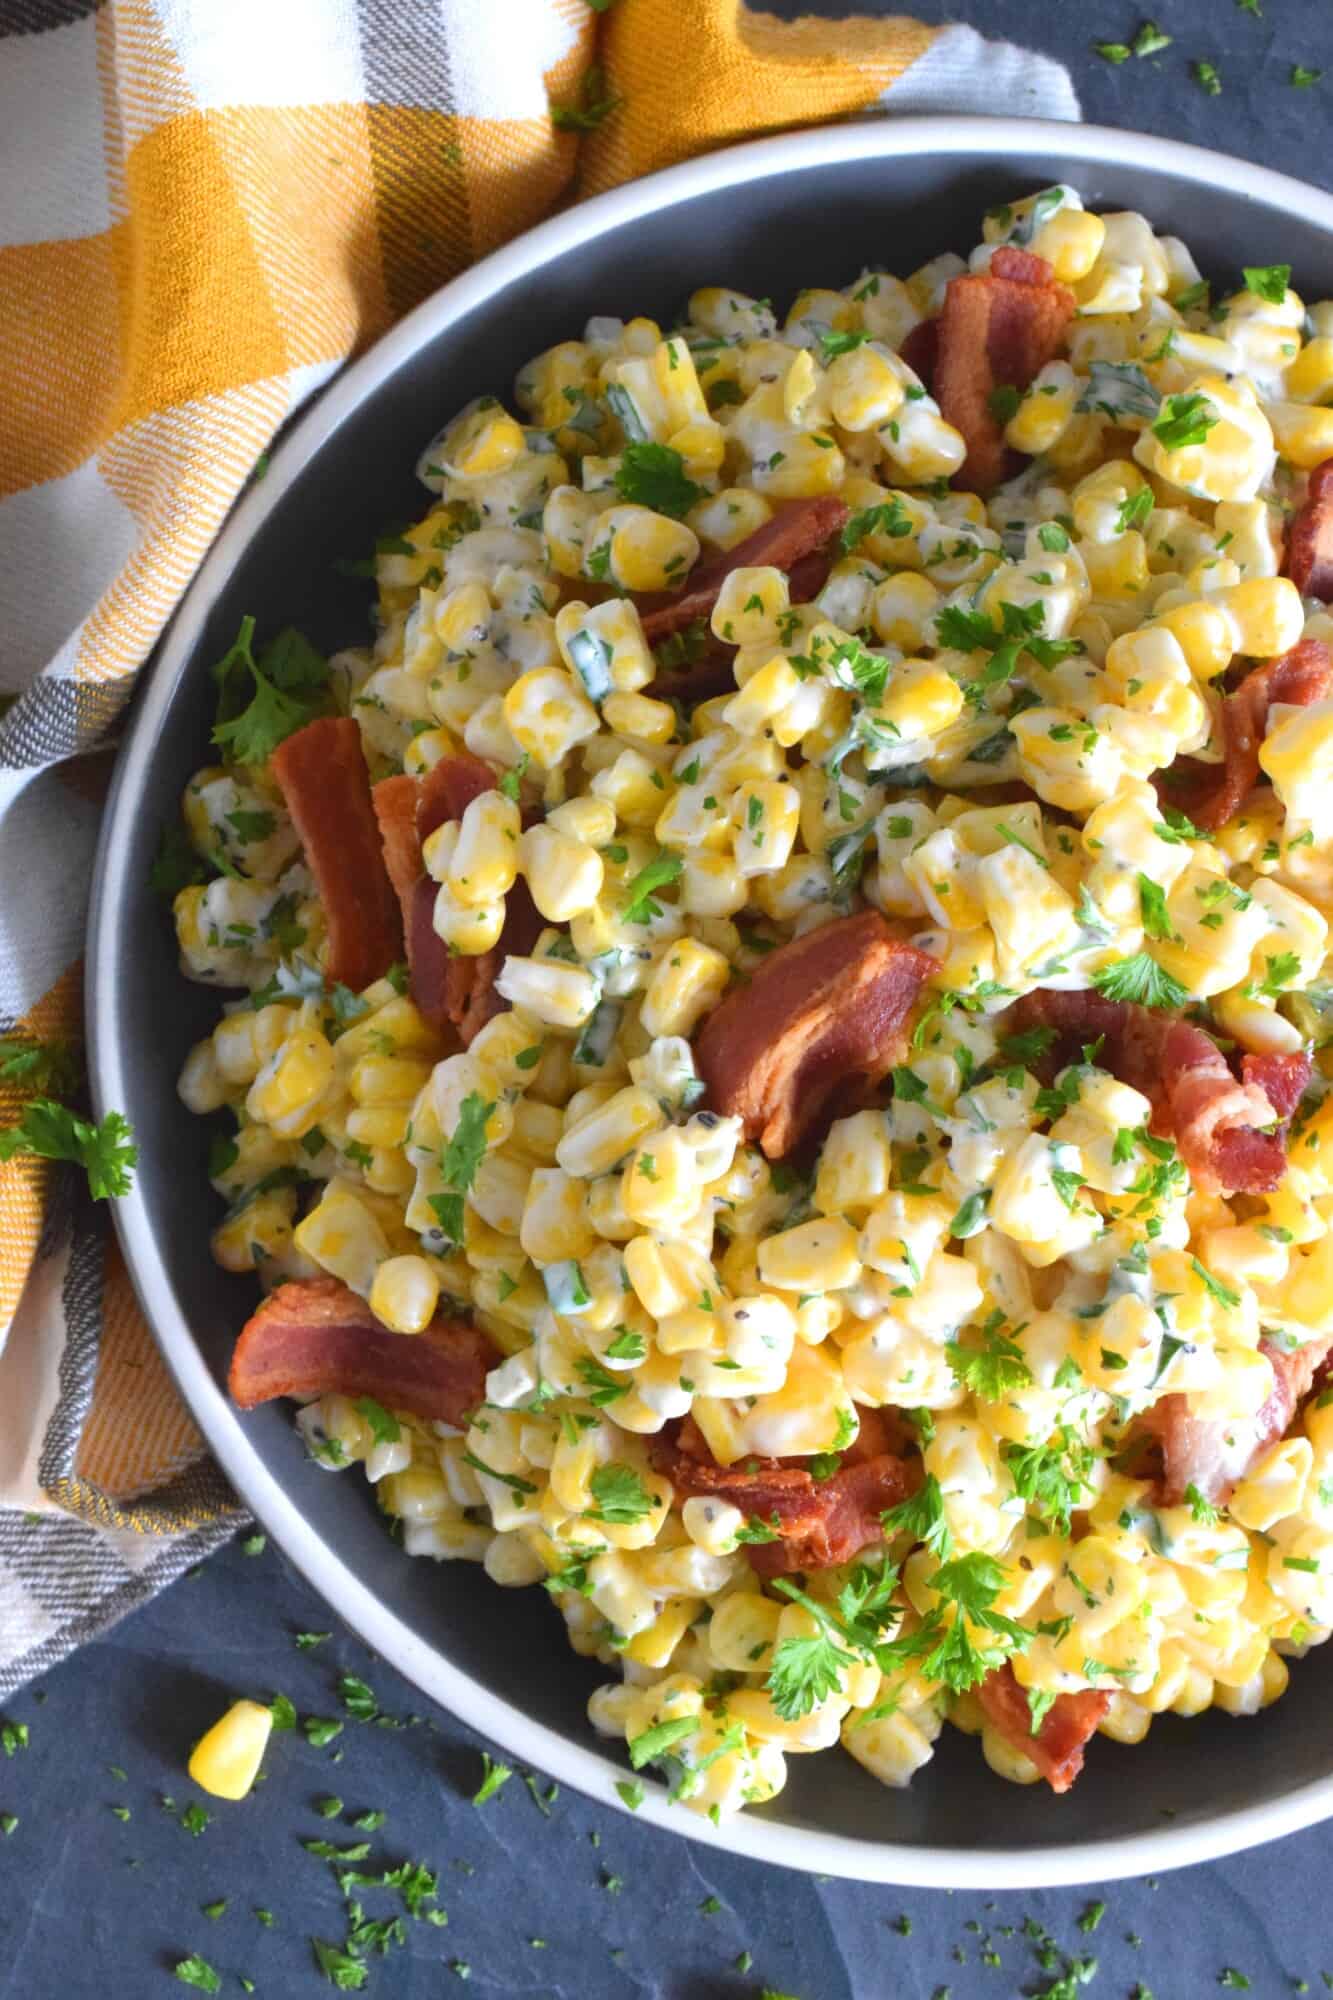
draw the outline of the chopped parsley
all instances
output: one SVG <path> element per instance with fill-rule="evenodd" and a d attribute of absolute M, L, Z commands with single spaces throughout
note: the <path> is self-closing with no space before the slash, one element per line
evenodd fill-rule
<path fill-rule="evenodd" d="M 236 641 L 211 671 L 220 695 L 211 739 L 231 762 L 263 764 L 283 740 L 329 709 L 327 660 L 294 627 L 283 630 L 257 655 L 253 648 L 255 618 L 243 617 Z"/>
<path fill-rule="evenodd" d="M 631 440 L 626 444 L 615 477 L 616 489 L 624 500 L 674 518 L 681 518 L 704 494 L 704 490 L 686 476 L 683 456 L 669 445 Z"/>
<path fill-rule="evenodd" d="M 501 1761 L 492 1759 L 487 1752 L 482 1752 L 484 1770 L 482 1781 L 472 1800 L 474 1806 L 482 1806 L 495 1796 L 514 1774 L 512 1768 Z"/>
<path fill-rule="evenodd" d="M 627 888 L 627 899 L 620 912 L 626 923 L 645 924 L 662 915 L 662 905 L 655 900 L 655 891 L 677 881 L 684 869 L 683 857 L 663 847 L 632 879 Z"/>

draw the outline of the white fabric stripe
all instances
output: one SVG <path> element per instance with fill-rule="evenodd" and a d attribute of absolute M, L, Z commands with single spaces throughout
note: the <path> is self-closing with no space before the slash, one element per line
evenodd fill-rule
<path fill-rule="evenodd" d="M 987 40 L 970 27 L 957 24 L 945 27 L 927 51 L 878 100 L 886 111 L 905 114 L 948 113 L 1029 116 L 1078 121 L 1082 111 L 1067 70 L 1054 60 L 1012 44 Z"/>
<path fill-rule="evenodd" d="M 97 27 L 94 15 L 43 33 L 8 37 L 0 64 L 0 247 L 83 237 L 106 231 L 112 219 L 106 181 L 103 126 L 97 68 Z"/>
<path fill-rule="evenodd" d="M 56 769 L 34 773 L 0 773 L 0 1015 L 8 1019 L 22 1016 L 81 955 L 91 868 L 99 816 L 96 806 L 73 790 Z"/>
<path fill-rule="evenodd" d="M 544 74 L 576 46 L 576 30 L 553 11 L 546 0 L 489 0 L 479 7 L 476 0 L 437 0 L 441 33 L 448 47 L 452 108 L 459 116 L 492 119 L 541 117 L 548 111 Z M 503 24 L 496 18 L 502 3 Z"/>
<path fill-rule="evenodd" d="M 204 0 L 156 0 L 157 9 L 201 110 L 235 105 L 266 108 L 360 101 L 365 93 L 355 0 Z"/>
<path fill-rule="evenodd" d="M 0 630 L 5 634 L 0 659 L 0 688 L 17 692 L 59 651 L 70 632 L 93 609 L 102 592 L 123 567 L 140 539 L 138 524 L 103 480 L 97 461 L 92 458 L 66 477 L 20 491 L 4 501 L 0 542 Z"/>

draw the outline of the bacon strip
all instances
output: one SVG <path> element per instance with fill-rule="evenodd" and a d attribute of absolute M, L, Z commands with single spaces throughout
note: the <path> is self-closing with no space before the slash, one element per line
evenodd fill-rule
<path fill-rule="evenodd" d="M 1165 801 L 1182 809 L 1197 826 L 1212 832 L 1229 823 L 1260 778 L 1259 750 L 1267 730 L 1270 709 L 1275 703 L 1306 707 L 1333 695 L 1333 652 L 1320 640 L 1306 637 L 1287 653 L 1251 671 L 1222 704 L 1221 726 L 1224 760 L 1219 766 L 1184 757 L 1170 767 L 1158 788 Z M 1333 496 L 1328 509 L 1333 521 Z"/>
<path fill-rule="evenodd" d="M 923 981 L 937 968 L 935 959 L 898 939 L 878 911 L 868 910 L 828 923 L 781 946 L 762 962 L 749 984 L 726 996 L 705 1022 L 696 1041 L 696 1059 L 714 1109 L 742 1118 L 747 1139 L 756 1140 L 770 1160 L 790 1152 L 833 1104 L 854 1100 L 880 1079 L 901 1055 L 905 1042 L 903 1027 Z"/>
<path fill-rule="evenodd" d="M 1057 1695 L 1034 1736 L 1028 1698 L 1008 1663 L 990 1673 L 977 1689 L 978 1700 L 988 1720 L 1012 1746 L 1029 1758 L 1054 1793 L 1068 1792 L 1083 1768 L 1085 1745 L 1096 1732 L 1109 1707 L 1109 1694 L 1093 1690 Z"/>
<path fill-rule="evenodd" d="M 1333 602 L 1333 457 L 1324 461 L 1309 474 L 1306 501 L 1293 517 L 1288 528 L 1284 573 L 1295 583 L 1302 594 L 1320 599 L 1326 604 Z"/>
<path fill-rule="evenodd" d="M 929 389 L 932 384 L 938 353 L 940 321 L 938 317 L 931 317 L 917 323 L 906 335 L 899 349 L 900 356 Z"/>
<path fill-rule="evenodd" d="M 387 872 L 400 905 L 405 936 L 410 927 L 413 890 L 421 870 L 420 840 L 417 832 L 418 780 L 410 775 L 398 775 L 379 781 L 372 789 L 372 800 Z"/>
<path fill-rule="evenodd" d="M 1007 456 L 1001 427 L 988 402 L 997 385 L 1026 389 L 1042 367 L 1058 353 L 1076 304 L 1073 293 L 1057 282 L 1046 260 L 1005 246 L 995 252 L 987 275 L 962 274 L 949 282 L 938 326 L 938 349 L 933 374 L 934 393 L 944 418 L 961 433 L 968 447 L 966 461 L 952 483 L 967 490 L 986 493 L 1005 477 Z"/>
<path fill-rule="evenodd" d="M 680 591 L 645 594 L 637 599 L 646 640 L 652 646 L 711 612 L 726 576 L 738 567 L 772 566 L 789 573 L 804 557 L 812 555 L 842 529 L 850 515 L 845 503 L 832 495 L 784 502 L 754 533 L 695 568 Z"/>
<path fill-rule="evenodd" d="M 387 1408 L 460 1428 L 484 1399 L 486 1375 L 502 1358 L 485 1334 L 467 1322 L 437 1315 L 419 1336 L 392 1334 L 374 1317 L 365 1301 L 338 1280 L 326 1277 L 284 1283 L 273 1291 L 241 1330 L 229 1368 L 229 1390 L 236 1405 L 245 1410 L 279 1397 L 338 1393 L 353 1398 L 370 1396 Z"/>
<path fill-rule="evenodd" d="M 1140 1477 L 1155 1470 L 1156 1499 L 1165 1506 L 1182 1504 L 1191 1485 L 1214 1504 L 1222 1504 L 1273 1444 L 1283 1437 L 1333 1347 L 1333 1333 L 1289 1351 L 1264 1338 L 1259 1346 L 1273 1369 L 1273 1388 L 1251 1419 L 1222 1421 L 1194 1416 L 1184 1393 L 1171 1392 L 1137 1418 L 1129 1446 L 1147 1445 L 1151 1456 Z"/>
<path fill-rule="evenodd" d="M 287 737 L 274 752 L 269 762 L 303 846 L 325 910 L 328 944 L 326 971 L 329 981 L 359 992 L 382 975 L 403 952 L 403 931 L 398 901 L 388 874 L 358 725 L 347 718 L 322 718 Z"/>
<path fill-rule="evenodd" d="M 1059 992 L 1039 989 L 1018 1000 L 1004 1018 L 1017 1029 L 1054 1028 L 1057 1038 L 1047 1059 L 1052 1071 L 1078 1059 L 1083 1045 L 1101 1040 L 1098 1064 L 1150 1098 L 1153 1131 L 1174 1139 L 1197 1186 L 1210 1190 L 1265 1192 L 1277 1186 L 1285 1170 L 1285 1122 L 1291 1109 L 1310 1078 L 1305 1058 L 1278 1059 L 1247 1056 L 1238 1082 L 1213 1040 L 1196 1025 L 1134 1004 L 1110 1000 L 1092 990 Z M 1278 1097 L 1270 1098 L 1264 1085 L 1272 1080 Z"/>
<path fill-rule="evenodd" d="M 907 1498 L 920 1485 L 920 1460 L 906 1459 L 887 1447 L 897 1439 L 890 1424 L 877 1411 L 862 1409 L 860 1436 L 843 1456 L 841 1468 L 827 1480 L 817 1481 L 801 1460 L 747 1459 L 744 1466 L 722 1467 L 713 1458 L 692 1418 L 685 1418 L 673 1435 L 664 1431 L 649 1444 L 653 1467 L 671 1480 L 679 1496 L 719 1497 L 768 1526 L 776 1525 L 778 1540 L 747 1545 L 746 1553 L 755 1571 L 764 1577 L 833 1566 L 850 1560 L 863 1548 L 882 1539 L 881 1514 Z"/>

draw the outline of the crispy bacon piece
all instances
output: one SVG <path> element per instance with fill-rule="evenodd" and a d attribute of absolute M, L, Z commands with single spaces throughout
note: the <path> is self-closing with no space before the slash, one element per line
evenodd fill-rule
<path fill-rule="evenodd" d="M 769 1527 L 776 1523 L 777 1540 L 747 1545 L 748 1558 L 759 1576 L 830 1567 L 850 1560 L 864 1547 L 883 1538 L 880 1515 L 909 1496 L 920 1485 L 920 1460 L 903 1458 L 895 1448 L 899 1436 L 880 1412 L 862 1409 L 860 1436 L 843 1456 L 841 1468 L 827 1480 L 816 1480 L 802 1459 L 747 1459 L 742 1466 L 722 1467 L 713 1458 L 692 1418 L 685 1418 L 673 1435 L 663 1431 L 649 1446 L 653 1463 L 683 1496 L 721 1497 Z"/>
<path fill-rule="evenodd" d="M 1295 583 L 1303 595 L 1319 598 L 1326 604 L 1333 602 L 1333 457 L 1324 461 L 1309 474 L 1306 501 L 1292 518 L 1288 528 L 1284 573 Z"/>
<path fill-rule="evenodd" d="M 316 880 L 327 921 L 328 949 L 326 969 L 329 980 L 358 992 L 382 975 L 402 953 L 403 935 L 399 904 L 388 874 L 358 726 L 347 718 L 322 718 L 287 737 L 272 754 L 270 764 Z"/>
<path fill-rule="evenodd" d="M 661 669 L 645 691 L 658 699 L 678 700 L 690 705 L 735 691 L 734 664 L 736 649 L 710 636 L 704 651 L 697 660 L 679 667 Z M 820 549 L 798 559 L 788 572 L 789 602 L 798 604 L 812 601 L 825 586 L 835 558 L 829 549 Z"/>
<path fill-rule="evenodd" d="M 1307 1052 L 1302 1053 L 1245 1055 L 1241 1065 L 1243 1082 L 1261 1089 L 1275 1113 L 1285 1122 L 1290 1120 L 1309 1086 L 1313 1075 L 1313 1060 Z"/>
<path fill-rule="evenodd" d="M 496 786 L 496 776 L 490 765 L 465 750 L 440 758 L 419 782 L 416 829 L 420 844 L 441 825 L 450 820 L 461 820 L 468 805 L 475 799 Z"/>
<path fill-rule="evenodd" d="M 506 955 L 528 953 L 541 929 L 541 922 L 524 881 L 517 881 L 506 899 L 505 923 L 497 947 L 477 957 L 452 956 L 434 929 L 433 914 L 438 885 L 421 869 L 421 844 L 445 821 L 460 819 L 471 801 L 496 785 L 492 767 L 466 751 L 441 758 L 421 780 L 395 777 L 376 786 L 374 798 L 388 868 L 403 907 L 412 997 L 423 1017 L 440 1029 L 452 1024 L 466 1046 L 489 1020 L 508 1006 L 494 989 Z"/>
<path fill-rule="evenodd" d="M 334 1277 L 286 1282 L 274 1290 L 241 1330 L 229 1368 L 229 1391 L 237 1406 L 247 1410 L 278 1397 L 339 1393 L 353 1398 L 370 1396 L 387 1408 L 460 1427 L 484 1399 L 486 1375 L 502 1358 L 485 1334 L 467 1322 L 437 1315 L 419 1336 L 392 1334 L 374 1317 L 365 1301 Z"/>
<path fill-rule="evenodd" d="M 1155 1478 L 1157 1500 L 1166 1506 L 1182 1504 L 1191 1485 L 1209 1501 L 1221 1505 L 1269 1448 L 1287 1433 L 1301 1401 L 1307 1395 L 1333 1349 L 1332 1333 L 1294 1350 L 1286 1350 L 1264 1338 L 1259 1347 L 1273 1369 L 1273 1388 L 1254 1416 L 1244 1421 L 1201 1418 L 1192 1414 L 1186 1395 L 1177 1391 L 1163 1397 L 1137 1419 L 1128 1445 L 1132 1456 L 1138 1450 L 1137 1474 Z"/>
<path fill-rule="evenodd" d="M 1028 253 L 1003 247 L 995 252 L 987 275 L 962 274 L 949 282 L 939 320 L 933 386 L 943 417 L 963 435 L 969 453 L 953 484 L 971 491 L 987 493 L 1005 476 L 1007 454 L 1000 425 L 990 409 L 990 395 L 1001 384 L 1025 390 L 1042 367 L 1057 354 L 1075 309 L 1074 295 L 1055 279 L 1049 263 Z"/>
<path fill-rule="evenodd" d="M 1197 826 L 1212 832 L 1229 823 L 1260 778 L 1259 751 L 1267 729 L 1270 708 L 1275 704 L 1307 706 L 1333 695 L 1333 652 L 1320 640 L 1306 637 L 1287 653 L 1251 671 L 1222 703 L 1221 728 L 1224 757 L 1222 764 L 1206 764 L 1190 758 L 1180 759 L 1165 775 L 1158 789 L 1166 802 L 1181 808 Z M 1328 504 L 1333 519 L 1333 496 Z"/>
<path fill-rule="evenodd" d="M 977 1689 L 978 1700 L 988 1720 L 1010 1744 L 1031 1760 L 1054 1793 L 1067 1792 L 1083 1769 L 1084 1748 L 1098 1728 L 1109 1707 L 1109 1694 L 1095 1691 L 1058 1695 L 1044 1716 L 1035 1735 L 1032 1731 L 1032 1716 L 1026 1695 L 1009 1663 L 991 1672 Z"/>
<path fill-rule="evenodd" d="M 1305 1058 L 1285 1060 L 1247 1057 L 1238 1082 L 1213 1040 L 1196 1025 L 1132 1003 L 1109 1000 L 1094 991 L 1059 992 L 1040 989 L 1022 997 L 1005 1016 L 1015 1029 L 1053 1028 L 1057 1036 L 1047 1059 L 1052 1070 L 1078 1060 L 1082 1046 L 1100 1039 L 1099 1064 L 1148 1097 L 1153 1104 L 1152 1129 L 1159 1135 L 1173 1138 L 1198 1187 L 1262 1193 L 1276 1187 L 1285 1169 L 1285 1121 L 1300 1096 L 1292 1097 Z M 1270 1099 L 1264 1086 L 1273 1079 L 1278 1096 Z"/>
<path fill-rule="evenodd" d="M 903 1052 L 905 1022 L 923 981 L 937 968 L 935 959 L 898 939 L 878 911 L 868 910 L 830 922 L 781 946 L 762 962 L 749 984 L 728 995 L 705 1021 L 696 1043 L 697 1062 L 714 1109 L 742 1118 L 747 1139 L 756 1140 L 770 1160 L 788 1154 L 835 1103 L 851 1102 L 882 1077 Z"/>
<path fill-rule="evenodd" d="M 832 495 L 787 502 L 777 507 L 773 515 L 749 536 L 701 564 L 686 581 L 681 591 L 646 594 L 637 599 L 646 640 L 652 646 L 711 612 L 725 577 L 739 567 L 772 566 L 789 573 L 803 558 L 812 555 L 842 529 L 850 515 L 845 503 Z"/>
<path fill-rule="evenodd" d="M 418 780 L 410 775 L 398 775 L 380 781 L 372 788 L 372 800 L 387 872 L 400 905 L 405 937 L 410 928 L 413 891 L 421 870 L 420 840 L 417 830 Z"/>

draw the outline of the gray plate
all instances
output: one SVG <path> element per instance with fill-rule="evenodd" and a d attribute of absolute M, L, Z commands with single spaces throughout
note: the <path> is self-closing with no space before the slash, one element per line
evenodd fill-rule
<path fill-rule="evenodd" d="M 105 823 L 93 904 L 87 992 L 96 1100 L 128 1112 L 142 1148 L 137 1187 L 116 1213 L 130 1268 L 167 1361 L 230 1478 L 283 1547 L 352 1626 L 431 1695 L 526 1759 L 611 1804 L 624 1767 L 600 1748 L 585 1718 L 586 1697 L 605 1673 L 569 1653 L 559 1616 L 540 1590 L 500 1591 L 475 1567 L 406 1559 L 389 1539 L 363 1480 L 329 1477 L 307 1462 L 285 1406 L 238 1416 L 221 1391 L 233 1338 L 255 1302 L 254 1285 L 213 1265 L 207 1239 L 219 1207 L 205 1180 L 209 1125 L 182 1110 L 174 1086 L 184 1053 L 216 1020 L 217 994 L 181 980 L 169 921 L 146 885 L 160 826 L 174 817 L 183 782 L 207 756 L 212 692 L 207 670 L 251 612 L 263 633 L 293 622 L 330 650 L 366 633 L 366 589 L 335 574 L 335 559 L 365 552 L 386 522 L 419 514 L 426 497 L 411 475 L 420 448 L 458 407 L 479 392 L 507 395 L 518 365 L 598 314 L 650 313 L 669 326 L 695 285 L 722 281 L 785 304 L 800 284 L 844 285 L 868 262 L 902 273 L 949 246 L 966 254 L 986 207 L 1060 179 L 1078 186 L 1088 207 L 1137 209 L 1188 243 L 1206 272 L 1235 284 L 1240 263 L 1290 262 L 1304 297 L 1333 295 L 1333 200 L 1310 187 L 1211 153 L 1116 131 L 1015 120 L 888 120 L 794 135 L 698 160 L 575 209 L 508 247 L 429 301 L 340 380 L 297 425 L 234 514 L 184 600 L 141 696 Z M 788 1788 L 774 1804 L 716 1831 L 651 1788 L 641 1814 L 730 1849 L 826 1872 L 934 1886 L 1009 1886 L 1100 1879 L 1193 1861 L 1288 1831 L 1333 1813 L 1333 1707 L 1322 1697 L 1327 1665 L 1318 1653 L 1294 1670 L 1291 1694 L 1259 1721 L 1161 1719 L 1134 1753 L 1097 1738 L 1078 1786 L 1064 1799 L 1003 1783 L 952 1729 L 909 1791 L 886 1791 L 846 1756 L 792 1757 Z"/>

